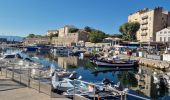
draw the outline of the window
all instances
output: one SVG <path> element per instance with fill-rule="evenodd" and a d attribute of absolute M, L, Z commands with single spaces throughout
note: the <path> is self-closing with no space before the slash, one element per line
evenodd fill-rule
<path fill-rule="evenodd" d="M 166 42 L 166 37 L 164 37 L 164 42 Z"/>
<path fill-rule="evenodd" d="M 170 31 L 168 32 L 169 34 L 170 32 Z"/>
<path fill-rule="evenodd" d="M 162 32 L 159 33 L 162 34 Z"/>
<path fill-rule="evenodd" d="M 168 37 L 168 42 L 170 42 L 170 37 Z"/>
<path fill-rule="evenodd" d="M 162 37 L 160 37 L 160 42 L 162 42 Z"/>
<path fill-rule="evenodd" d="M 168 32 L 164 31 L 164 35 L 165 34 Z"/>

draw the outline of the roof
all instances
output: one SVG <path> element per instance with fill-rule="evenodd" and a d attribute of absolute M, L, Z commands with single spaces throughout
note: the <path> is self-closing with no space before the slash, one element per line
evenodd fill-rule
<path fill-rule="evenodd" d="M 117 38 L 113 38 L 109 37 L 104 39 L 109 40 L 116 41 L 121 40 L 123 39 Z"/>

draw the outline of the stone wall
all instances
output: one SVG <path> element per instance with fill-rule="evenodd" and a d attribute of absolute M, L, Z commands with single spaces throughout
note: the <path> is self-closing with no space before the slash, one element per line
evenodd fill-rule
<path fill-rule="evenodd" d="M 140 62 L 138 63 L 146 66 L 155 68 L 159 69 L 163 69 L 161 70 L 165 69 L 169 69 L 170 67 L 170 63 L 166 61 L 157 60 L 149 59 L 141 57 L 138 57 L 132 56 L 131 59 L 136 60 L 138 60 Z M 119 55 L 119 57 L 128 59 L 128 56 L 126 55 Z"/>

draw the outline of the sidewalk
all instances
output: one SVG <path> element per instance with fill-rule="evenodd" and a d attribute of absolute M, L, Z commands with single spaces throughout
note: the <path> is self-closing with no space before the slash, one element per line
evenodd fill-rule
<path fill-rule="evenodd" d="M 13 81 L 10 79 L 4 77 L 6 76 L 1 76 L 0 74 L 0 100 L 69 100 L 71 99 L 63 98 L 49 98 L 51 97 L 43 93 L 37 93 L 39 92 L 35 90 L 21 85 L 20 84 Z"/>

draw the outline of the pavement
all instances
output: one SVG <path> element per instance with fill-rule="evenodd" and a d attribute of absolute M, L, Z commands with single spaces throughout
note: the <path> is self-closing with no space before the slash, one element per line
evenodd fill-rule
<path fill-rule="evenodd" d="M 29 88 L 18 83 L 11 80 L 12 79 L 6 78 L 4 77 L 6 76 L 1 76 L 0 74 L 0 100 L 69 100 L 71 99 L 63 98 L 50 98 L 50 96 L 43 93 L 39 93 L 38 91 L 31 88 Z"/>

